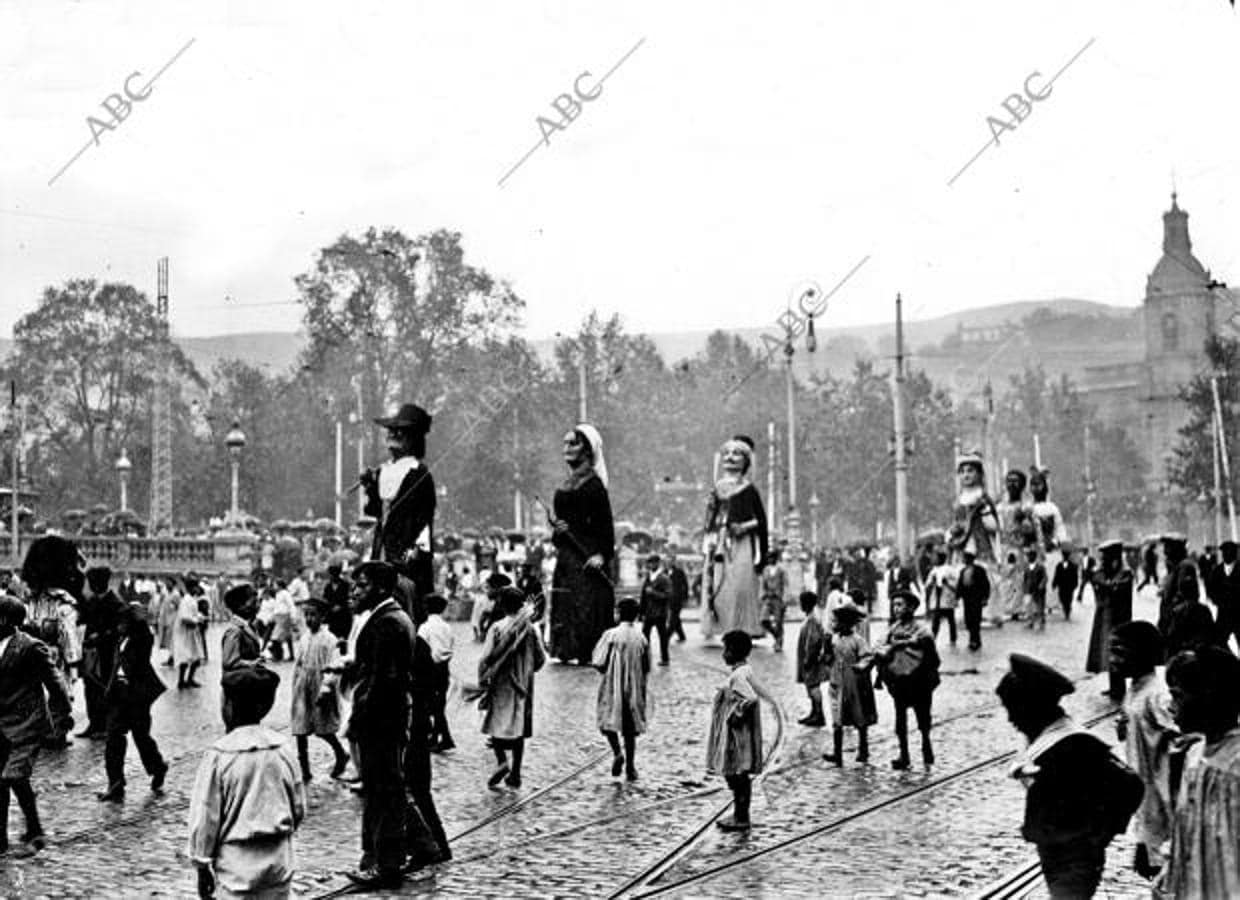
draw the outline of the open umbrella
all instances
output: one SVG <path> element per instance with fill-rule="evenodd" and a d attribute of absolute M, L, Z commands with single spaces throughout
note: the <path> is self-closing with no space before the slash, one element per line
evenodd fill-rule
<path fill-rule="evenodd" d="M 281 518 L 274 521 L 269 525 L 272 530 L 288 530 L 292 528 L 292 524 L 289 520 Z"/>
<path fill-rule="evenodd" d="M 314 528 L 320 532 L 329 533 L 340 530 L 333 519 L 325 517 L 320 517 L 313 522 Z"/>
<path fill-rule="evenodd" d="M 367 515 L 363 515 L 358 517 L 355 523 L 357 527 L 364 528 L 370 528 L 376 525 L 377 521 L 375 517 Z"/>
<path fill-rule="evenodd" d="M 87 513 L 85 510 L 78 508 L 74 508 L 63 511 L 61 515 L 61 519 L 81 519 L 86 517 Z"/>
<path fill-rule="evenodd" d="M 293 523 L 290 529 L 296 532 L 307 533 L 315 530 L 315 523 L 307 520 L 300 520 Z"/>
<path fill-rule="evenodd" d="M 89 511 L 91 515 L 99 516 L 106 515 L 110 510 L 109 505 L 104 503 L 96 503 L 90 507 Z"/>

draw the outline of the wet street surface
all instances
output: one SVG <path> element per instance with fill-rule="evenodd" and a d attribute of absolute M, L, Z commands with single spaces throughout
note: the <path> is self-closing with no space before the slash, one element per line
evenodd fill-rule
<path fill-rule="evenodd" d="M 638 740 L 636 783 L 610 777 L 610 754 L 595 727 L 597 672 L 551 663 L 537 676 L 535 734 L 527 744 L 523 788 L 491 790 L 484 784 L 494 765 L 478 731 L 478 712 L 454 694 L 448 709 L 458 748 L 435 758 L 435 795 L 456 859 L 405 885 L 400 894 L 480 898 L 545 897 L 974 897 L 1034 863 L 1036 853 L 1019 836 L 1024 791 L 1006 772 L 1020 743 L 992 692 L 1012 651 L 1027 651 L 1080 680 L 1065 708 L 1106 740 L 1114 742 L 1113 706 L 1101 693 L 1105 681 L 1082 671 L 1093 605 L 1086 604 L 1069 623 L 1056 616 L 1040 634 L 1014 623 L 984 632 L 981 653 L 950 646 L 942 631 L 943 681 L 935 697 L 935 766 L 915 767 L 894 773 L 891 700 L 880 691 L 869 765 L 855 763 L 855 732 L 846 737 L 844 767 L 834 768 L 820 760 L 831 732 L 795 724 L 807 709 L 803 688 L 794 683 L 796 626 L 792 624 L 783 654 L 760 641 L 750 661 L 780 706 L 762 710 L 770 767 L 753 792 L 754 829 L 746 834 L 722 833 L 713 822 L 729 812 L 727 788 L 703 769 L 712 696 L 724 673 L 718 646 L 707 646 L 688 623 L 689 642 L 673 645 L 671 667 L 652 671 L 650 731 Z M 100 804 L 93 795 L 104 787 L 102 741 L 76 740 L 68 750 L 41 755 L 35 779 L 50 844 L 33 860 L 0 859 L 0 897 L 188 897 L 195 893 L 193 870 L 183 855 L 189 794 L 202 749 L 224 732 L 219 715 L 218 666 L 213 658 L 195 690 L 169 690 L 154 706 L 154 736 L 171 766 L 164 795 L 151 795 L 132 746 L 127 760 L 128 794 L 122 804 Z M 297 836 L 297 896 L 318 897 L 347 889 L 342 872 L 358 863 L 361 802 L 346 786 L 328 778 L 330 751 L 311 741 L 316 780 L 309 786 L 307 818 Z M 1110 847 L 1104 893 L 1114 897 L 1146 896 L 1149 890 L 1129 869 L 1132 847 L 1123 837 Z M 458 624 L 454 678 L 472 681 L 480 648 Z M 287 730 L 292 663 L 272 663 L 283 683 L 268 725 Z M 1146 597 L 1137 601 L 1137 616 L 1152 619 L 1154 605 Z M 9 835 L 20 834 L 20 813 L 13 807 Z M 1029 896 L 1046 896 L 1041 882 L 1035 879 Z M 159 667 L 166 682 L 175 683 L 174 669 Z M 78 687 L 78 729 L 85 721 Z M 886 625 L 874 622 L 873 638 L 880 638 Z"/>

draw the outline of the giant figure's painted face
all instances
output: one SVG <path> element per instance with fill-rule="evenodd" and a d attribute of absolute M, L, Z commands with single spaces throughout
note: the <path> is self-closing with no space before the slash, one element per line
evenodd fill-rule
<path fill-rule="evenodd" d="M 962 489 L 981 487 L 982 482 L 982 468 L 975 463 L 963 463 L 958 470 L 959 481 Z"/>

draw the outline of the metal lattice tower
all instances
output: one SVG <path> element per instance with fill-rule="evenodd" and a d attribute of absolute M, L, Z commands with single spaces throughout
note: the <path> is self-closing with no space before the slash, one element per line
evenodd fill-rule
<path fill-rule="evenodd" d="M 172 458 L 171 441 L 170 348 L 168 302 L 168 260 L 166 256 L 157 261 L 157 295 L 158 345 L 156 351 L 155 385 L 152 406 L 152 476 L 150 496 L 150 534 L 156 534 L 172 531 Z"/>

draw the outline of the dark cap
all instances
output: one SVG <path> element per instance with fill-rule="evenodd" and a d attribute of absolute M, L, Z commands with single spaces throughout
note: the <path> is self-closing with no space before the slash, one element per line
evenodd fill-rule
<path fill-rule="evenodd" d="M 19 626 L 25 621 L 26 615 L 26 606 L 19 600 L 10 596 L 0 596 L 0 619 L 15 626 Z"/>
<path fill-rule="evenodd" d="M 1112 538 L 1098 544 L 1098 551 L 1104 553 L 1109 552 L 1122 551 L 1124 547 L 1123 540 L 1116 538 Z"/>
<path fill-rule="evenodd" d="M 1075 689 L 1071 681 L 1054 668 L 1032 657 L 1015 652 L 1009 656 L 1011 670 L 1000 682 L 1000 692 L 1007 684 L 1023 698 L 1044 703 L 1056 703 L 1060 697 L 1073 693 Z"/>
<path fill-rule="evenodd" d="M 511 579 L 506 575 L 500 572 L 494 572 L 486 579 L 486 586 L 498 590 L 512 585 Z"/>
<path fill-rule="evenodd" d="M 1222 550 L 1230 548 L 1235 549 L 1239 546 L 1236 541 L 1228 539 L 1223 541 L 1219 544 L 1219 549 Z"/>
<path fill-rule="evenodd" d="M 408 429 L 424 435 L 430 431 L 432 418 L 425 410 L 415 404 L 407 403 L 401 405 L 391 416 L 376 418 L 374 421 L 381 426 L 391 429 Z"/>
<path fill-rule="evenodd" d="M 278 674 L 262 665 L 248 665 L 232 669 L 223 674 L 221 681 L 223 693 L 229 698 L 258 705 L 270 704 L 274 697 L 280 681 Z"/>
<path fill-rule="evenodd" d="M 234 612 L 255 595 L 255 588 L 250 582 L 243 582 L 232 586 L 225 592 L 223 600 L 225 607 L 229 610 Z"/>
<path fill-rule="evenodd" d="M 1136 656 L 1155 664 L 1161 661 L 1163 654 L 1163 641 L 1162 636 L 1155 624 L 1142 620 L 1132 620 L 1115 627 L 1111 634 L 1112 645 L 1121 644 L 1133 651 Z"/>
<path fill-rule="evenodd" d="M 841 605 L 836 608 L 833 613 L 834 619 L 842 624 L 850 625 L 855 624 L 865 618 L 865 612 L 858 607 L 850 603 Z"/>
<path fill-rule="evenodd" d="M 364 575 L 378 587 L 385 592 L 389 592 L 394 589 L 397 583 L 398 570 L 389 563 L 381 560 L 372 560 L 360 564 L 353 569 L 354 579 Z"/>

